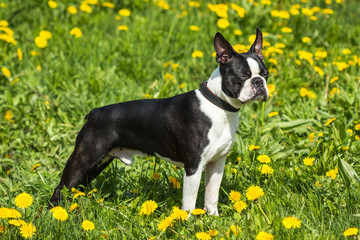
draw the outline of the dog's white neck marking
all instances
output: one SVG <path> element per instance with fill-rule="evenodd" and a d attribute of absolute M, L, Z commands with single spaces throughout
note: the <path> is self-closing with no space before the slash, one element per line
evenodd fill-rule
<path fill-rule="evenodd" d="M 220 67 L 219 67 L 215 69 L 208 80 L 207 87 L 217 96 L 227 102 L 231 105 L 236 108 L 240 108 L 242 106 L 241 102 L 237 99 L 236 98 L 232 98 L 225 94 L 222 90 L 222 77 L 220 71 Z"/>

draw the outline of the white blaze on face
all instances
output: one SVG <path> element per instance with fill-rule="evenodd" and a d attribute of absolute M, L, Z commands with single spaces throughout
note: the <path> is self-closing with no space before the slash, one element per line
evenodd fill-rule
<path fill-rule="evenodd" d="M 251 80 L 255 77 L 259 77 L 263 80 L 266 93 L 267 97 L 268 95 L 268 91 L 266 83 L 266 80 L 262 77 L 260 75 L 260 67 L 257 61 L 256 61 L 252 58 L 247 58 L 247 60 L 251 73 L 251 77 L 245 81 L 245 82 L 238 98 L 242 103 L 245 103 L 251 100 L 253 100 L 256 94 L 256 88 L 251 84 Z"/>

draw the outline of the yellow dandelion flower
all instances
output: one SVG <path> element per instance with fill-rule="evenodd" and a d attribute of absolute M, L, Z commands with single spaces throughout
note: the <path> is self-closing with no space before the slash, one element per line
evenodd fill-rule
<path fill-rule="evenodd" d="M 53 9 L 58 7 L 58 6 L 57 2 L 51 0 L 49 2 L 48 0 L 48 5 L 50 8 L 54 8 Z"/>
<path fill-rule="evenodd" d="M 246 190 L 246 196 L 248 200 L 256 200 L 263 196 L 264 194 L 264 192 L 262 188 L 258 186 L 253 186 L 255 185 L 251 186 Z"/>
<path fill-rule="evenodd" d="M 48 44 L 46 39 L 39 36 L 37 37 L 36 37 L 34 41 L 35 41 L 36 46 L 40 48 L 44 48 L 47 47 Z"/>
<path fill-rule="evenodd" d="M 245 209 L 246 209 L 248 205 L 244 201 L 240 200 L 240 201 L 235 202 L 233 206 L 234 209 L 239 213 Z"/>
<path fill-rule="evenodd" d="M 272 92 L 273 94 L 276 90 L 276 86 L 273 84 L 267 84 L 267 87 L 269 92 L 269 96 L 272 97 Z"/>
<path fill-rule="evenodd" d="M 29 53 L 33 56 L 35 56 L 39 55 L 39 52 L 33 50 L 34 51 L 32 51 Z"/>
<path fill-rule="evenodd" d="M 7 110 L 4 117 L 5 119 L 10 121 L 13 117 L 13 115 L 11 111 Z"/>
<path fill-rule="evenodd" d="M 338 167 L 334 168 L 336 169 L 330 170 L 327 172 L 326 171 L 326 176 L 328 177 L 332 177 L 331 178 L 333 181 L 336 177 L 338 173 Z"/>
<path fill-rule="evenodd" d="M 56 220 L 60 221 L 64 221 L 68 219 L 68 214 L 66 210 L 64 208 L 60 207 L 56 207 L 52 209 L 53 216 Z M 53 210 L 54 209 L 56 210 Z"/>
<path fill-rule="evenodd" d="M 83 196 L 87 195 L 83 192 L 79 191 L 78 192 L 77 191 L 73 197 L 73 199 L 75 199 L 79 197 L 79 196 Z"/>
<path fill-rule="evenodd" d="M 11 77 L 11 72 L 8 68 L 4 67 L 2 67 L 1 70 L 3 74 L 7 77 Z"/>
<path fill-rule="evenodd" d="M 230 24 L 228 20 L 226 18 L 222 18 L 217 21 L 217 26 L 222 29 L 226 29 Z"/>
<path fill-rule="evenodd" d="M 202 209 L 197 208 L 195 209 L 190 213 L 193 215 L 202 215 L 206 213 L 206 211 Z"/>
<path fill-rule="evenodd" d="M 315 159 L 310 157 L 306 157 L 303 159 L 303 163 L 308 166 L 312 166 Z"/>
<path fill-rule="evenodd" d="M 314 70 L 321 76 L 325 75 L 324 74 L 323 70 L 319 67 L 318 66 L 314 66 Z"/>
<path fill-rule="evenodd" d="M 332 122 L 336 120 L 336 118 L 332 118 L 328 120 L 325 124 L 325 126 L 327 126 L 331 124 Z"/>
<path fill-rule="evenodd" d="M 87 195 L 89 196 L 93 194 L 94 193 L 98 192 L 98 189 L 94 188 L 96 189 L 94 189 L 90 191 L 89 191 Z"/>
<path fill-rule="evenodd" d="M 203 53 L 200 51 L 197 50 L 192 53 L 192 58 L 202 58 L 203 57 Z"/>
<path fill-rule="evenodd" d="M 7 210 L 9 210 L 9 216 L 7 217 L 12 218 L 20 218 L 21 216 L 21 214 L 18 210 L 11 208 Z"/>
<path fill-rule="evenodd" d="M 79 208 L 79 205 L 77 203 L 73 203 L 70 207 L 70 212 L 73 212 L 74 210 Z"/>
<path fill-rule="evenodd" d="M 23 54 L 20 48 L 17 49 L 17 55 L 20 62 L 23 58 Z"/>
<path fill-rule="evenodd" d="M 150 215 L 158 208 L 158 204 L 154 201 L 153 200 L 150 200 L 146 201 L 142 204 L 141 209 L 139 213 L 140 216 L 145 215 Z"/>
<path fill-rule="evenodd" d="M 120 25 L 119 27 L 118 25 L 118 30 L 123 31 L 128 31 L 128 27 L 124 25 Z"/>
<path fill-rule="evenodd" d="M 240 227 L 236 225 L 232 225 L 231 224 L 230 229 L 236 237 L 237 236 L 242 232 L 242 231 L 241 227 Z"/>
<path fill-rule="evenodd" d="M 260 146 L 253 145 L 249 145 L 248 148 L 250 151 L 256 150 L 261 148 L 260 147 Z"/>
<path fill-rule="evenodd" d="M 335 12 L 331 9 L 323 9 L 323 13 L 329 15 L 333 14 Z"/>
<path fill-rule="evenodd" d="M 261 231 L 257 234 L 256 239 L 257 240 L 271 240 L 275 237 L 271 234 L 266 232 Z"/>
<path fill-rule="evenodd" d="M 199 8 L 201 5 L 201 3 L 196 1 L 189 1 L 189 3 L 188 3 L 190 7 L 194 7 Z"/>
<path fill-rule="evenodd" d="M 36 163 L 38 164 L 33 165 L 31 169 L 30 170 L 31 172 L 35 172 L 33 171 L 42 165 L 40 163 Z"/>
<path fill-rule="evenodd" d="M 20 231 L 21 234 L 25 239 L 32 238 L 33 235 L 35 235 L 36 230 L 35 226 L 32 225 L 32 223 L 26 223 L 22 225 L 21 224 Z"/>
<path fill-rule="evenodd" d="M 0 27 L 8 27 L 9 23 L 5 20 L 0 20 Z"/>
<path fill-rule="evenodd" d="M 71 14 L 76 14 L 77 12 L 77 8 L 73 6 L 69 6 L 68 8 L 67 6 L 67 11 Z"/>
<path fill-rule="evenodd" d="M 349 146 L 344 146 L 346 147 L 342 147 L 342 150 L 346 151 L 349 150 Z"/>
<path fill-rule="evenodd" d="M 315 184 L 315 187 L 319 188 L 323 185 L 318 182 L 315 182 L 314 186 Z"/>
<path fill-rule="evenodd" d="M 157 227 L 159 231 L 164 231 L 170 226 L 171 226 L 174 220 L 174 219 L 171 215 L 169 216 L 160 222 Z"/>
<path fill-rule="evenodd" d="M 108 2 L 103 2 L 102 5 L 104 7 L 111 8 L 115 8 L 115 4 Z"/>
<path fill-rule="evenodd" d="M 354 130 L 360 130 L 360 123 L 358 124 L 356 124 L 354 128 L 356 129 Z"/>
<path fill-rule="evenodd" d="M 76 37 L 74 38 L 79 38 L 83 36 L 82 31 L 78 28 L 76 27 L 70 30 L 70 35 L 72 35 Z"/>
<path fill-rule="evenodd" d="M 277 112 L 270 112 L 268 115 L 268 117 L 278 116 L 280 114 Z"/>
<path fill-rule="evenodd" d="M 234 30 L 234 34 L 238 36 L 242 35 L 242 31 L 240 30 Z"/>
<path fill-rule="evenodd" d="M 281 32 L 286 33 L 291 33 L 292 31 L 292 29 L 288 27 L 283 27 L 282 29 L 281 27 Z"/>
<path fill-rule="evenodd" d="M 183 220 L 187 220 L 189 217 L 189 213 L 183 210 L 176 206 L 174 206 L 171 215 L 175 220 L 179 220 L 179 219 Z"/>
<path fill-rule="evenodd" d="M 274 173 L 274 169 L 268 165 L 266 164 L 261 165 L 259 168 L 259 172 L 260 170 L 261 174 L 266 175 L 272 175 Z"/>
<path fill-rule="evenodd" d="M 358 233 L 358 228 L 348 228 L 348 229 L 344 231 L 343 235 L 346 236 L 356 236 Z"/>
<path fill-rule="evenodd" d="M 51 32 L 47 31 L 48 30 L 43 30 L 39 33 L 39 37 L 40 37 L 47 40 L 52 38 L 52 36 Z"/>
<path fill-rule="evenodd" d="M 8 221 L 8 223 L 14 226 L 18 226 L 18 227 L 26 224 L 27 223 L 22 220 L 18 219 L 12 219 Z"/>
<path fill-rule="evenodd" d="M 344 55 L 348 55 L 351 54 L 351 50 L 347 48 L 345 49 L 343 49 L 342 52 Z"/>
<path fill-rule="evenodd" d="M 292 228 L 300 228 L 301 224 L 301 221 L 299 220 L 295 217 L 287 217 L 285 218 L 284 218 L 282 222 L 285 228 L 289 229 Z"/>
<path fill-rule="evenodd" d="M 33 197 L 30 194 L 26 193 L 22 193 L 18 195 L 15 199 L 15 203 L 17 207 L 22 208 L 26 208 L 32 205 L 33 201 Z"/>
<path fill-rule="evenodd" d="M 217 236 L 219 232 L 216 230 L 210 229 L 208 232 L 211 237 L 213 237 Z"/>
<path fill-rule="evenodd" d="M 129 17 L 131 15 L 131 11 L 127 9 L 123 9 L 119 10 L 118 14 L 125 17 Z"/>
<path fill-rule="evenodd" d="M 332 78 L 331 78 L 329 82 L 332 83 L 333 83 L 339 79 L 339 78 L 340 77 L 336 76 Z"/>
<path fill-rule="evenodd" d="M 240 200 L 242 195 L 241 194 L 240 192 L 231 190 L 231 192 L 229 194 L 229 198 L 231 202 L 236 202 Z"/>
<path fill-rule="evenodd" d="M 266 155 L 259 155 L 257 158 L 257 160 L 261 162 L 262 163 L 270 163 L 271 161 L 270 157 L 269 157 Z"/>
<path fill-rule="evenodd" d="M 309 134 L 308 138 L 310 142 L 313 142 L 315 138 L 315 133 L 313 132 Z"/>
<path fill-rule="evenodd" d="M 10 214 L 10 212 L 8 208 L 1 207 L 0 210 L 0 219 L 4 219 L 9 218 Z"/>
<path fill-rule="evenodd" d="M 96 5 L 98 4 L 98 0 L 86 0 L 86 2 L 87 4 Z"/>
<path fill-rule="evenodd" d="M 309 43 L 311 40 L 311 38 L 309 37 L 303 37 L 302 40 L 303 43 Z"/>
<path fill-rule="evenodd" d="M 91 6 L 85 3 L 82 3 L 80 6 L 80 10 L 84 12 L 91 13 L 92 11 L 92 10 Z"/>
<path fill-rule="evenodd" d="M 81 225 L 84 230 L 86 231 L 90 231 L 94 229 L 95 227 L 94 223 L 93 222 L 88 220 L 84 220 Z"/>
<path fill-rule="evenodd" d="M 190 28 L 191 31 L 198 31 L 201 29 L 199 27 L 195 25 L 191 25 Z"/>
<path fill-rule="evenodd" d="M 179 189 L 180 188 L 180 184 L 178 180 L 175 178 L 171 176 L 169 176 L 169 180 L 172 184 L 174 188 Z"/>
<path fill-rule="evenodd" d="M 195 235 L 197 239 L 202 240 L 210 240 L 211 238 L 210 234 L 209 234 L 205 232 L 197 232 L 199 233 L 195 233 L 197 234 Z"/>

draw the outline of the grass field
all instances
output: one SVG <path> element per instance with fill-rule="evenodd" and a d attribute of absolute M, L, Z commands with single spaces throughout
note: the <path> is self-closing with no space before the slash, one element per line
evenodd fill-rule
<path fill-rule="evenodd" d="M 213 1 L 128 0 L 107 2 L 100 0 L 70 1 L 17 0 L 0 0 L 0 239 L 33 238 L 38 239 L 273 239 L 360 239 L 357 230 L 360 226 L 360 112 L 360 44 L 360 4 L 358 0 L 292 0 L 288 1 L 254 0 L 242 0 L 217 4 Z M 137 158 L 133 165 L 127 167 L 117 159 L 95 180 L 85 189 L 85 193 L 64 191 L 65 197 L 62 208 L 52 212 L 46 208 L 53 190 L 59 182 L 63 168 L 74 147 L 75 137 L 85 121 L 84 117 L 92 108 L 132 99 L 169 97 L 197 88 L 202 81 L 207 80 L 217 65 L 214 58 L 213 37 L 218 30 L 230 41 L 238 52 L 248 51 L 258 25 L 265 35 L 264 49 L 265 63 L 270 71 L 268 86 L 271 96 L 266 103 L 251 103 L 240 110 L 240 124 L 233 148 L 228 157 L 220 193 L 219 206 L 220 218 L 203 214 L 189 217 L 175 208 L 181 206 L 183 170 L 155 157 Z M 252 186 L 259 186 L 265 194 L 252 201 L 248 190 Z M 203 209 L 204 187 L 202 182 L 198 196 L 197 207 Z M 149 209 L 141 208 L 149 203 Z"/>

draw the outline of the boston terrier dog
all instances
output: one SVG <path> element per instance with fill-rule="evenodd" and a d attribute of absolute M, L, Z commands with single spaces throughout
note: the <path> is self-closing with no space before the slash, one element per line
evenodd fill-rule
<path fill-rule="evenodd" d="M 260 100 L 265 101 L 268 97 L 267 80 L 269 73 L 263 62 L 262 47 L 263 39 L 262 32 L 257 27 L 256 38 L 248 52 L 240 54 L 236 52 L 228 41 L 218 32 L 214 38 L 214 45 L 216 52 L 216 60 L 220 65 L 212 74 L 209 79 L 201 84 L 199 89 L 165 99 L 152 99 L 131 101 L 115 104 L 93 109 L 86 117 L 87 121 L 77 136 L 74 150 L 64 168 L 60 183 L 55 189 L 50 201 L 53 206 L 57 205 L 61 199 L 60 192 L 65 185 L 69 190 L 78 185 L 85 185 L 99 175 L 101 171 L 109 165 L 114 158 L 118 158 L 126 164 L 131 164 L 133 154 L 145 154 L 158 156 L 174 164 L 185 168 L 183 187 L 182 210 L 191 210 L 195 209 L 196 200 L 203 170 L 205 169 L 205 203 L 204 208 L 210 215 L 218 215 L 218 196 L 226 158 L 233 145 L 236 131 L 239 124 L 239 108 L 243 105 L 254 100 Z"/>

